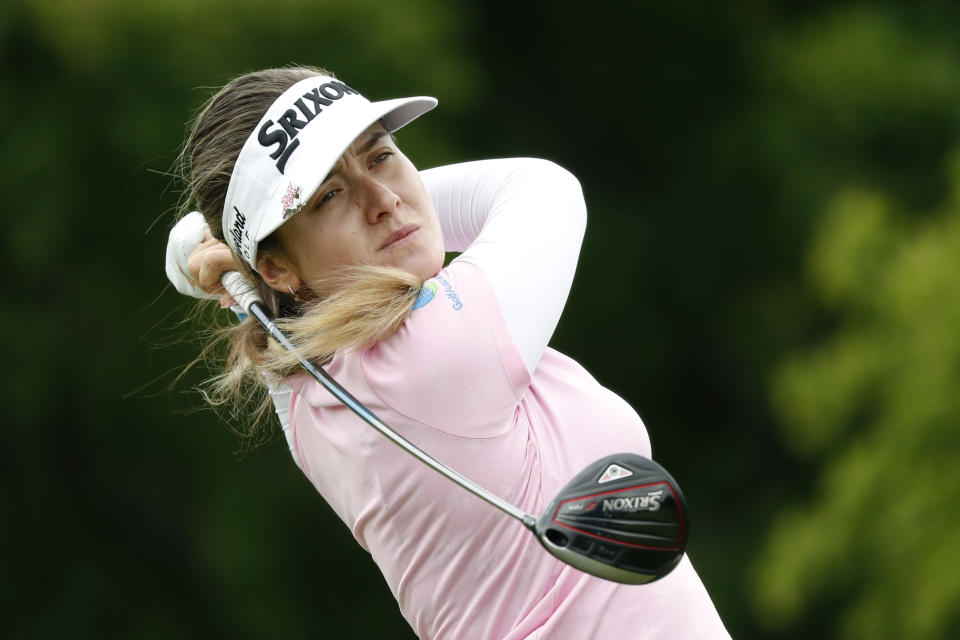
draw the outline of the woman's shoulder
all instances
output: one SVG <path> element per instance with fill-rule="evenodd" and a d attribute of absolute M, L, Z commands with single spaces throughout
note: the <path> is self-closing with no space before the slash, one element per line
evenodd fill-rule
<path fill-rule="evenodd" d="M 404 415 L 449 432 L 492 435 L 489 431 L 511 415 L 529 385 L 530 378 L 519 351 L 511 338 L 501 314 L 496 297 L 481 268 L 464 260 L 456 260 L 427 281 L 410 317 L 396 333 L 363 353 L 361 367 L 366 383 L 385 403 Z"/>

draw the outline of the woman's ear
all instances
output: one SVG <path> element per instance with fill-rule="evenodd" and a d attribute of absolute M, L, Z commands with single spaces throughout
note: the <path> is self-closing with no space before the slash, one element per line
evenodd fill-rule
<path fill-rule="evenodd" d="M 266 253 L 257 258 L 257 269 L 265 282 L 273 289 L 288 294 L 292 291 L 298 291 L 303 284 L 298 272 L 293 264 L 283 256 Z"/>

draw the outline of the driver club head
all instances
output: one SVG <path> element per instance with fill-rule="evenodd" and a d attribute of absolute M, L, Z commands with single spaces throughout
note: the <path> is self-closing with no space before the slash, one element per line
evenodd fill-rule
<path fill-rule="evenodd" d="M 591 575 L 626 584 L 644 584 L 661 578 L 678 566 L 686 548 L 689 532 L 687 507 L 680 488 L 670 474 L 656 462 L 636 454 L 622 453 L 607 456 L 593 463 L 569 482 L 553 500 L 535 523 L 534 532 L 546 550 L 561 560 Z"/>

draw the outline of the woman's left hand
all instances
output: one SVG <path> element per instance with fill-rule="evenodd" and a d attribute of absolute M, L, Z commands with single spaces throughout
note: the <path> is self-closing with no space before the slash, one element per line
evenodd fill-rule
<path fill-rule="evenodd" d="M 213 237 L 202 215 L 198 212 L 193 212 L 182 218 L 171 230 L 166 250 L 166 272 L 169 280 L 180 293 L 200 299 L 219 299 L 221 306 L 226 308 L 235 304 L 234 300 L 224 289 L 220 281 L 223 274 L 236 268 L 230 249 L 224 244 Z"/>

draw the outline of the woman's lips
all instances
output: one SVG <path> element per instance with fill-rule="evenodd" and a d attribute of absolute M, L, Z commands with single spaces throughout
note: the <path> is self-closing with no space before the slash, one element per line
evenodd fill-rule
<path fill-rule="evenodd" d="M 393 248 L 400 246 L 410 239 L 415 232 L 419 230 L 419 226 L 415 224 L 408 224 L 389 234 L 384 241 L 379 250 L 383 250 Z"/>

